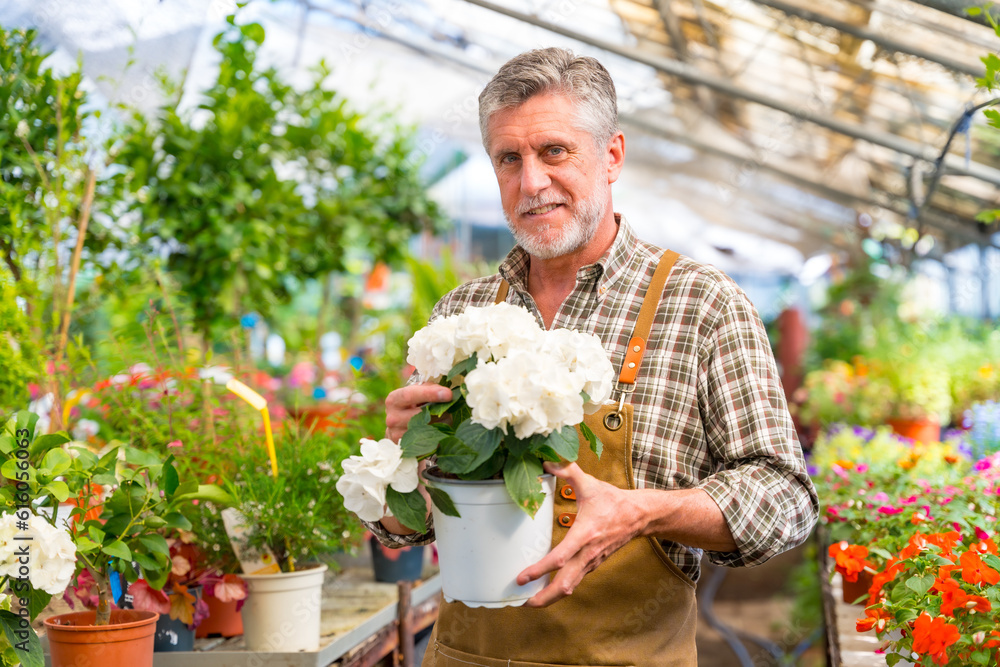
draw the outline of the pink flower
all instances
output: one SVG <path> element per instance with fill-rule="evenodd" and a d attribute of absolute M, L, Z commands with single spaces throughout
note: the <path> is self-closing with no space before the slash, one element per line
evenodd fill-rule
<path fill-rule="evenodd" d="M 168 448 L 180 448 L 183 446 L 181 441 L 179 440 L 170 441 L 167 445 Z"/>
<path fill-rule="evenodd" d="M 857 473 L 863 473 L 867 472 L 869 468 L 868 464 L 862 463 L 861 463 L 857 465 L 855 469 Z"/>
<path fill-rule="evenodd" d="M 974 526 L 976 538 L 979 540 L 985 540 L 990 537 L 989 533 L 988 533 L 977 526 L 975 528 Z"/>
<path fill-rule="evenodd" d="M 840 477 L 845 480 L 849 479 L 849 475 L 844 468 L 834 463 L 831 468 L 832 472 L 833 472 Z"/>
<path fill-rule="evenodd" d="M 919 496 L 915 495 L 913 495 L 906 497 L 899 500 L 900 504 L 905 505 L 913 504 L 919 500 Z"/>
<path fill-rule="evenodd" d="M 878 509 L 878 513 L 886 515 L 893 515 L 901 513 L 905 510 L 901 507 L 894 507 L 890 505 L 884 505 Z"/>
<path fill-rule="evenodd" d="M 989 459 L 982 459 L 977 461 L 974 465 L 975 470 L 979 471 L 988 470 L 991 466 Z"/>
<path fill-rule="evenodd" d="M 887 493 L 883 492 L 879 492 L 872 496 L 871 501 L 879 503 L 888 503 L 890 499 Z"/>
<path fill-rule="evenodd" d="M 952 524 L 953 528 L 956 532 L 961 532 L 961 525 L 957 522 L 953 522 Z"/>

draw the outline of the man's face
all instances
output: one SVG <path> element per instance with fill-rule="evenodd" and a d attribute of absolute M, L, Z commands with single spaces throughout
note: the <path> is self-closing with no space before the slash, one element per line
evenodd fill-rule
<path fill-rule="evenodd" d="M 566 255 L 583 247 L 592 239 L 601 220 L 606 216 L 610 206 L 610 184 L 617 176 L 618 170 L 610 170 L 607 150 L 598 150 L 590 133 L 576 127 L 576 111 L 574 101 L 559 94 L 543 94 L 531 98 L 521 106 L 497 112 L 489 119 L 490 155 L 498 180 L 505 217 L 516 241 L 532 256 L 545 259 Z"/>

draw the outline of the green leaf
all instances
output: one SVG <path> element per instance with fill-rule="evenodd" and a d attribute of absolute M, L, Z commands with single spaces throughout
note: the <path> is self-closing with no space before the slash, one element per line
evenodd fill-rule
<path fill-rule="evenodd" d="M 988 665 L 990 661 L 990 654 L 988 650 L 979 649 L 973 652 L 970 657 L 972 662 L 975 664 L 984 665 Z"/>
<path fill-rule="evenodd" d="M 903 659 L 902 655 L 895 653 L 887 653 L 885 656 L 885 660 L 888 667 L 893 667 L 900 662 L 899 661 Z"/>
<path fill-rule="evenodd" d="M 220 486 L 213 484 L 199 484 L 196 491 L 182 494 L 178 493 L 172 500 L 172 503 L 183 501 L 197 500 L 211 502 L 222 507 L 228 507 L 237 504 L 236 498 L 231 494 Z"/>
<path fill-rule="evenodd" d="M 173 465 L 172 461 L 167 461 L 163 467 L 163 487 L 167 498 L 171 498 L 178 488 L 180 484 L 179 480 L 179 476 L 175 466 Z"/>
<path fill-rule="evenodd" d="M 105 486 L 113 486 L 118 484 L 118 479 L 113 474 L 105 473 L 100 473 L 92 477 L 92 483 L 99 484 Z"/>
<path fill-rule="evenodd" d="M 72 460 L 69 454 L 60 448 L 48 450 L 39 467 L 39 471 L 52 477 L 60 475 L 69 470 L 72 464 Z"/>
<path fill-rule="evenodd" d="M 504 481 L 509 494 L 518 506 L 530 516 L 534 517 L 540 507 L 544 497 L 539 477 L 543 472 L 542 466 L 537 456 L 530 453 L 525 453 L 520 456 L 509 455 L 504 468 Z"/>
<path fill-rule="evenodd" d="M 434 453 L 437 449 L 439 444 L 447 435 L 433 426 L 419 424 L 410 427 L 402 437 L 400 443 L 403 458 L 424 458 Z"/>
<path fill-rule="evenodd" d="M 149 569 L 142 567 L 143 576 L 149 585 L 156 590 L 161 590 L 166 583 L 171 572 L 171 567 L 158 564 L 154 567 Z M 129 571 L 134 573 L 133 569 L 129 567 Z"/>
<path fill-rule="evenodd" d="M 462 393 L 460 388 L 453 388 L 451 398 L 447 401 L 428 404 L 426 407 L 429 415 L 439 417 L 449 411 L 456 402 L 462 398 Z"/>
<path fill-rule="evenodd" d="M 0 610 L 0 625 L 7 640 L 17 655 L 22 667 L 45 667 L 44 654 L 38 637 L 33 628 L 28 624 L 22 628 L 21 623 L 22 619 L 11 611 L 5 610 Z M 16 633 L 26 631 L 28 636 L 24 639 Z M 27 651 L 17 647 L 26 645 Z"/>
<path fill-rule="evenodd" d="M 16 480 L 16 476 L 19 471 L 17 459 L 11 458 L 4 462 L 0 467 L 0 475 L 7 479 Z M 29 466 L 29 476 L 32 470 Z"/>
<path fill-rule="evenodd" d="M 43 590 L 30 587 L 30 591 L 28 597 L 28 605 L 30 618 L 33 620 L 48 606 L 53 596 Z"/>
<path fill-rule="evenodd" d="M 460 475 L 461 479 L 466 480 L 480 480 L 494 478 L 498 477 L 506 461 L 507 453 L 504 449 L 498 449 L 490 458 L 478 467 L 471 471 Z"/>
<path fill-rule="evenodd" d="M 588 427 L 586 423 L 581 422 L 578 426 L 579 426 L 580 431 L 588 441 L 591 449 L 599 459 L 601 457 L 603 449 L 603 444 L 596 436 L 592 430 Z"/>
<path fill-rule="evenodd" d="M 87 553 L 96 549 L 101 545 L 84 536 L 77 536 L 75 540 L 78 552 Z"/>
<path fill-rule="evenodd" d="M 445 377 L 446 382 L 451 382 L 456 376 L 463 376 L 477 367 L 478 363 L 477 353 L 473 353 L 472 356 L 465 359 L 455 364 Z"/>
<path fill-rule="evenodd" d="M 106 535 L 105 531 L 100 528 L 94 523 L 90 523 L 87 527 L 87 532 L 91 539 L 95 542 L 101 544 L 105 539 Z"/>
<path fill-rule="evenodd" d="M 54 480 L 41 489 L 40 494 L 43 495 L 47 494 L 51 495 L 61 503 L 66 501 L 69 498 L 70 494 L 68 485 L 64 481 L 58 480 Z"/>
<path fill-rule="evenodd" d="M 477 468 L 478 453 L 456 437 L 445 437 L 438 446 L 436 464 L 442 471 L 459 475 Z"/>
<path fill-rule="evenodd" d="M 965 8 L 966 13 L 970 16 L 979 16 L 982 12 L 982 8 L 975 6 Z"/>
<path fill-rule="evenodd" d="M 891 553 L 885 549 L 878 547 L 869 547 L 869 553 L 877 556 L 881 558 L 886 561 L 890 560 L 892 557 Z"/>
<path fill-rule="evenodd" d="M 131 517 L 126 513 L 122 514 L 118 514 L 107 519 L 103 525 L 105 532 L 111 535 L 120 536 L 122 533 L 128 526 L 131 521 Z M 107 504 L 105 508 L 107 511 Z"/>
<path fill-rule="evenodd" d="M 911 577 L 905 581 L 906 587 L 916 592 L 918 596 L 922 596 L 928 592 L 933 585 L 934 581 L 934 577 L 931 575 L 922 577 L 918 576 Z"/>
<path fill-rule="evenodd" d="M 191 530 L 192 528 L 191 522 L 183 515 L 178 512 L 173 512 L 166 514 L 163 518 L 165 521 L 165 526 L 170 529 Z"/>
<path fill-rule="evenodd" d="M 468 466 L 469 471 L 476 469 L 492 457 L 499 447 L 503 440 L 503 432 L 498 428 L 488 429 L 483 425 L 469 421 L 464 421 L 456 430 L 455 437 L 461 441 L 476 453 L 476 458 Z"/>
<path fill-rule="evenodd" d="M 265 39 L 265 29 L 258 23 L 250 23 L 239 27 L 240 31 L 250 40 L 259 44 L 263 43 Z"/>
<path fill-rule="evenodd" d="M 901 624 L 914 620 L 918 617 L 919 613 L 916 609 L 908 608 L 904 607 L 896 611 L 895 616 L 896 620 Z"/>
<path fill-rule="evenodd" d="M 159 563 L 154 558 L 147 554 L 138 552 L 133 552 L 133 560 L 141 566 L 145 570 L 155 570 L 160 567 Z"/>
<path fill-rule="evenodd" d="M 545 438 L 545 442 L 562 458 L 571 462 L 577 460 L 580 439 L 579 434 L 576 428 L 572 426 L 566 426 L 561 429 L 553 432 Z"/>
<path fill-rule="evenodd" d="M 404 494 L 397 491 L 390 486 L 386 492 L 386 502 L 395 517 L 405 526 L 420 533 L 427 533 L 426 518 L 427 508 L 425 500 L 420 492 L 416 489 Z"/>
<path fill-rule="evenodd" d="M 29 446 L 29 453 L 32 459 L 41 454 L 71 441 L 70 436 L 64 432 L 58 432 L 53 434 L 41 435 Z"/>
<path fill-rule="evenodd" d="M 130 549 L 120 540 L 116 540 L 116 541 L 104 546 L 102 546 L 101 551 L 106 554 L 113 557 L 119 558 L 125 561 L 130 561 L 132 557 Z"/>
<path fill-rule="evenodd" d="M 152 535 L 143 535 L 138 538 L 140 543 L 149 551 L 153 553 L 160 553 L 169 557 L 169 547 L 165 539 L 162 535 L 154 534 Z"/>
<path fill-rule="evenodd" d="M 130 464 L 142 467 L 150 467 L 163 464 L 160 458 L 154 454 L 134 447 L 126 447 L 126 462 Z"/>
<path fill-rule="evenodd" d="M 424 488 L 426 488 L 434 505 L 445 515 L 455 517 L 461 517 L 449 495 L 443 490 L 439 488 L 428 485 Z"/>

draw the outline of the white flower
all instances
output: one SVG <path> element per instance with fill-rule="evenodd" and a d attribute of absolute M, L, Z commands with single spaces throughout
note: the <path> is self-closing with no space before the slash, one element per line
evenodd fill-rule
<path fill-rule="evenodd" d="M 87 419 L 80 419 L 73 428 L 71 434 L 74 439 L 85 441 L 89 438 L 97 434 L 99 430 L 99 424 L 93 420 Z"/>
<path fill-rule="evenodd" d="M 459 360 L 476 353 L 481 361 L 499 360 L 507 356 L 512 350 L 535 348 L 544 332 L 533 315 L 525 309 L 505 303 L 501 303 L 486 307 L 469 307 L 459 316 L 455 332 L 455 344 L 460 353 Z"/>
<path fill-rule="evenodd" d="M 586 334 L 564 329 L 556 329 L 545 333 L 542 349 L 553 355 L 576 376 L 581 385 L 581 390 L 587 393 L 590 399 L 584 406 L 584 412 L 590 415 L 611 397 L 614 379 L 614 370 L 599 338 L 592 334 Z"/>
<path fill-rule="evenodd" d="M 567 425 L 574 425 L 583 421 L 583 401 L 577 376 L 551 355 L 539 350 L 517 349 L 499 361 L 482 363 L 466 377 L 466 385 L 468 392 L 467 401 L 472 411 L 472 420 L 488 428 L 500 427 L 506 434 L 509 426 L 513 426 L 515 435 L 522 439 L 537 434 L 546 435 Z"/>
<path fill-rule="evenodd" d="M 208 366 L 198 369 L 198 374 L 200 379 L 210 381 L 216 384 L 225 385 L 234 377 L 229 368 L 224 366 Z"/>
<path fill-rule="evenodd" d="M 388 439 L 379 440 L 361 439 L 361 456 L 352 456 L 343 462 L 344 473 L 335 486 L 345 500 L 345 507 L 366 521 L 377 521 L 385 515 L 386 491 L 390 486 L 399 493 L 408 493 L 418 487 L 418 463 L 415 458 L 402 458 L 400 446 Z"/>
<path fill-rule="evenodd" d="M 15 131 L 15 137 L 22 139 L 26 139 L 29 133 L 30 129 L 28 123 L 22 119 L 17 124 Z"/>
<path fill-rule="evenodd" d="M 33 515 L 28 518 L 28 530 L 17 529 L 18 518 L 11 513 L 0 518 L 0 575 L 16 578 L 22 564 L 19 560 L 20 548 L 28 546 L 28 577 L 32 586 L 53 595 L 61 594 L 70 582 L 75 571 L 76 547 L 67 531 L 50 525 L 45 519 Z M 31 539 L 14 540 L 14 536 Z"/>
<path fill-rule="evenodd" d="M 435 320 L 415 333 L 408 343 L 407 363 L 413 365 L 424 381 L 432 381 L 448 373 L 451 369 L 460 359 L 456 359 L 456 350 L 454 338 L 455 329 L 458 322 L 458 316 L 450 316 Z"/>

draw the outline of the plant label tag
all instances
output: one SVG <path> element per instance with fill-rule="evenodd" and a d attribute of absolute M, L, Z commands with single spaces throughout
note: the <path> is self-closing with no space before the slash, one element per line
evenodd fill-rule
<path fill-rule="evenodd" d="M 236 556 L 239 560 L 244 574 L 268 574 L 280 572 L 280 568 L 272 552 L 266 546 L 262 552 L 247 546 L 245 537 L 247 521 L 244 515 L 234 508 L 227 508 L 221 512 L 225 528 Z"/>

